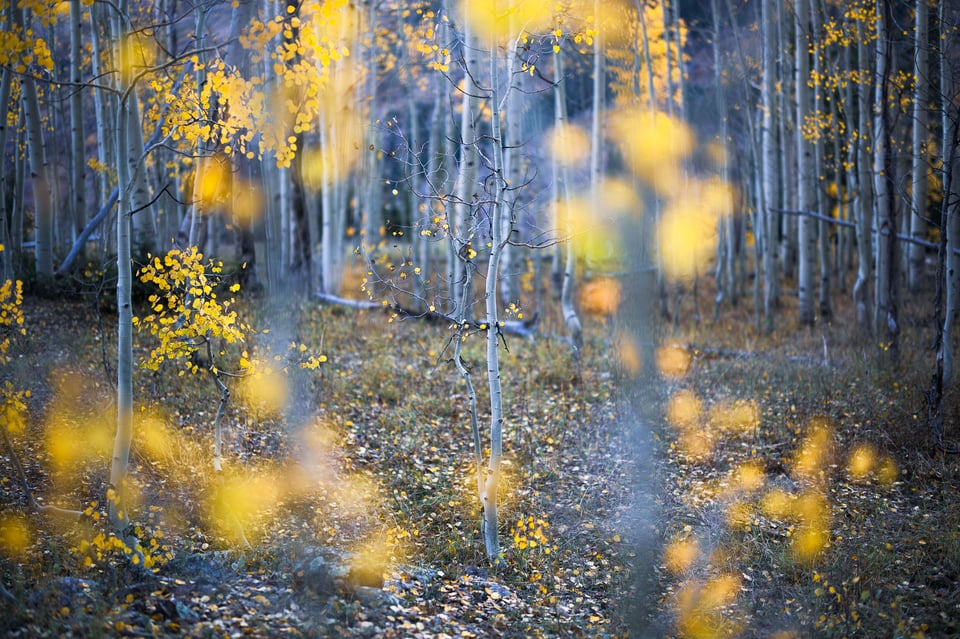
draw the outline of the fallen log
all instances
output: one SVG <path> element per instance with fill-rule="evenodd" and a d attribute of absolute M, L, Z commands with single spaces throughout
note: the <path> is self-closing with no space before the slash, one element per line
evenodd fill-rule
<path fill-rule="evenodd" d="M 458 324 L 458 320 L 451 316 L 437 311 L 418 311 L 405 308 L 398 304 L 384 304 L 368 300 L 355 300 L 317 291 L 316 298 L 323 303 L 336 305 L 357 310 L 383 310 L 394 313 L 397 317 L 403 320 L 420 320 L 432 323 L 446 323 L 453 326 Z M 539 320 L 539 313 L 527 320 L 501 320 L 498 331 L 502 334 L 522 337 L 533 341 L 535 337 Z M 487 321 L 480 319 L 470 319 L 464 321 L 469 329 L 483 331 L 487 330 Z"/>

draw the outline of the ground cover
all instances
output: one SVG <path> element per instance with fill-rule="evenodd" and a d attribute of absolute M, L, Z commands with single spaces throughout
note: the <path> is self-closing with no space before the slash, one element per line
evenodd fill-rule
<path fill-rule="evenodd" d="M 946 636 L 957 632 L 960 516 L 956 459 L 936 454 L 922 424 L 928 354 L 922 317 L 907 327 L 898 365 L 836 320 L 811 331 L 783 325 L 770 337 L 753 337 L 747 308 L 725 313 L 717 323 L 695 322 L 688 295 L 682 321 L 661 327 L 660 376 L 644 384 L 656 401 L 643 428 L 635 429 L 629 372 L 621 366 L 615 324 L 588 317 L 583 361 L 572 360 L 559 319 L 545 312 L 536 342 L 512 339 L 504 363 L 507 468 L 501 517 L 507 568 L 491 571 L 483 559 L 465 392 L 449 360 L 447 327 L 306 302 L 288 315 L 296 320 L 258 338 L 257 350 L 285 348 L 286 341 L 321 346 L 329 361 L 293 380 L 283 411 L 269 399 L 275 381 L 262 376 L 250 389 L 237 386 L 228 408 L 224 473 L 213 473 L 211 426 L 219 397 L 208 378 L 141 370 L 136 381 L 141 419 L 133 473 L 141 496 L 134 517 L 155 563 L 148 572 L 134 566 L 108 541 L 101 519 L 112 424 L 111 319 L 87 301 L 26 301 L 27 334 L 2 375 L 31 393 L 26 426 L 11 439 L 40 502 L 87 511 L 81 523 L 30 513 L 9 454 L 4 453 L 0 499 L 5 634 L 11 636 L 508 636 L 653 636 L 842 637 Z M 254 326 L 284 314 L 251 298 L 244 308 Z M 483 371 L 480 339 L 465 350 L 466 364 Z"/>

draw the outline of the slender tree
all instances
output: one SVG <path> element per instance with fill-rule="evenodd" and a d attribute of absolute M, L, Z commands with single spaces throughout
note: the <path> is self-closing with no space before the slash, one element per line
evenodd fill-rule
<path fill-rule="evenodd" d="M 914 36 L 915 49 L 914 54 L 914 84 L 912 130 L 911 176 L 912 182 L 911 195 L 910 236 L 918 241 L 925 238 L 927 230 L 928 163 L 927 159 L 928 115 L 929 60 L 928 56 L 929 42 L 929 9 L 928 0 L 918 0 L 916 4 Z M 925 268 L 925 248 L 919 244 L 915 243 L 909 246 L 908 286 L 911 291 L 917 291 L 923 282 L 922 276 Z"/>
<path fill-rule="evenodd" d="M 813 211 L 816 207 L 816 183 L 814 154 L 811 127 L 805 125 L 805 120 L 816 117 L 813 107 L 813 100 L 810 77 L 810 0 L 797 0 L 796 50 L 797 54 L 796 77 L 797 107 L 797 157 L 798 205 L 801 211 Z M 812 325 L 815 320 L 815 280 L 817 225 L 815 218 L 804 215 L 799 222 L 799 273 L 798 284 L 799 320 L 801 324 Z"/>

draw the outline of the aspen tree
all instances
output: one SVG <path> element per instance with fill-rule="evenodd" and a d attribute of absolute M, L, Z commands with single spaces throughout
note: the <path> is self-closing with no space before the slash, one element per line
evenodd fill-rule
<path fill-rule="evenodd" d="M 871 50 L 868 44 L 868 17 L 866 9 L 858 12 L 855 17 L 859 76 L 858 80 L 857 153 L 857 181 L 859 188 L 856 199 L 858 262 L 858 272 L 853 291 L 853 295 L 858 325 L 868 331 L 873 329 L 870 286 L 873 270 L 873 201 L 874 187 L 870 149 L 872 142 L 870 127 L 871 91 L 873 84 L 870 80 Z"/>
<path fill-rule="evenodd" d="M 810 86 L 810 0 L 797 0 L 796 50 L 797 54 L 796 79 L 797 103 L 797 141 L 798 205 L 801 211 L 810 211 L 816 208 L 816 190 L 814 153 L 810 130 L 805 126 L 798 126 L 813 113 L 813 98 Z M 798 286 L 799 318 L 800 324 L 811 325 L 815 322 L 814 306 L 815 286 L 814 273 L 816 262 L 816 220 L 805 214 L 799 221 L 799 271 Z"/>
<path fill-rule="evenodd" d="M 929 41 L 929 9 L 928 0 L 916 0 L 914 40 L 915 45 L 914 58 L 914 86 L 912 123 L 911 186 L 912 213 L 909 217 L 910 223 L 910 237 L 919 240 L 925 239 L 927 230 L 928 160 L 927 162 L 928 111 L 929 59 L 928 55 Z M 925 267 L 925 248 L 918 244 L 911 244 L 909 248 L 908 279 L 908 286 L 911 291 L 917 291 L 923 282 L 923 274 Z"/>
<path fill-rule="evenodd" d="M 892 51 L 891 50 L 889 5 L 882 0 L 877 0 L 875 9 L 877 18 L 876 63 L 876 77 L 873 130 L 873 157 L 875 198 L 874 205 L 877 234 L 875 258 L 876 267 L 874 321 L 879 336 L 884 333 L 890 346 L 895 347 L 898 332 L 897 303 L 896 295 L 897 285 L 896 235 L 898 228 L 896 221 L 896 210 L 893 191 L 893 156 L 888 104 L 890 93 Z"/>
<path fill-rule="evenodd" d="M 761 130 L 761 162 L 758 166 L 762 187 L 758 192 L 760 196 L 757 217 L 763 223 L 761 238 L 762 245 L 764 294 L 763 298 L 764 332 L 773 331 L 778 291 L 776 260 L 776 230 L 779 225 L 779 215 L 772 210 L 778 200 L 777 181 L 777 168 L 778 154 L 774 118 L 775 113 L 776 53 L 776 16 L 773 0 L 762 0 L 761 32 L 763 40 L 761 100 L 762 119 Z"/>

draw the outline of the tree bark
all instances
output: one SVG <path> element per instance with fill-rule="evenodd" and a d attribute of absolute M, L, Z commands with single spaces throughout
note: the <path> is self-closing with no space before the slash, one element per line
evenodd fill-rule
<path fill-rule="evenodd" d="M 911 179 L 912 215 L 910 215 L 910 236 L 922 240 L 927 234 L 927 187 L 928 167 L 926 143 L 928 134 L 928 85 L 930 81 L 928 60 L 929 36 L 928 18 L 929 14 L 928 0 L 918 0 L 916 4 L 915 29 L 914 82 L 912 129 L 912 157 Z M 925 267 L 925 251 L 921 246 L 913 245 L 909 248 L 908 287 L 910 291 L 917 291 L 923 283 L 923 278 Z"/>
<path fill-rule="evenodd" d="M 816 208 L 816 184 L 814 172 L 816 168 L 812 141 L 804 125 L 807 116 L 816 116 L 813 110 L 813 99 L 810 86 L 810 0 L 797 0 L 796 51 L 797 63 L 796 67 L 797 117 L 796 138 L 797 154 L 798 205 L 801 210 L 811 210 Z M 817 226 L 815 220 L 804 215 L 799 221 L 799 262 L 798 285 L 799 320 L 802 325 L 813 325 L 815 321 L 815 279 Z"/>
<path fill-rule="evenodd" d="M 762 182 L 761 197 L 758 215 L 764 221 L 763 254 L 764 295 L 763 300 L 764 320 L 764 332 L 773 332 L 778 291 L 778 275 L 776 265 L 776 230 L 779 226 L 779 216 L 770 209 L 778 204 L 777 173 L 777 165 L 778 153 L 774 118 L 775 104 L 776 63 L 775 59 L 776 45 L 776 14 L 772 0 L 762 0 L 762 21 L 763 53 L 761 99 L 762 118 L 761 133 L 762 163 L 759 167 Z"/>

